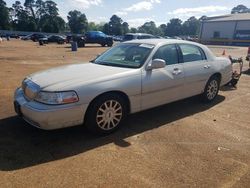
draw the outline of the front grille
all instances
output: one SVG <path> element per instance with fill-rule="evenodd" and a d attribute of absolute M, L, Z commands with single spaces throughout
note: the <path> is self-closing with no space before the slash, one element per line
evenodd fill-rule
<path fill-rule="evenodd" d="M 32 81 L 28 79 L 25 79 L 22 84 L 22 88 L 24 92 L 25 97 L 29 99 L 29 100 L 33 100 L 36 96 L 40 90 L 40 87 Z"/>

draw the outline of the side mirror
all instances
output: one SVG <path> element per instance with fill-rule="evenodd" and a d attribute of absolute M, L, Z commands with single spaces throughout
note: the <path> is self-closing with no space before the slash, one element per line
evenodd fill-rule
<path fill-rule="evenodd" d="M 151 70 L 156 69 L 163 68 L 167 65 L 166 64 L 165 60 L 161 59 L 156 59 L 152 60 L 150 64 L 147 66 L 147 70 Z"/>

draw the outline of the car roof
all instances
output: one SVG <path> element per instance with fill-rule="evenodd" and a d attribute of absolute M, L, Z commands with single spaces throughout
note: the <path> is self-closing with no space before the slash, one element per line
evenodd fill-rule
<path fill-rule="evenodd" d="M 126 33 L 128 34 L 124 34 L 127 35 L 140 36 L 153 36 L 153 35 L 145 33 Z"/>
<path fill-rule="evenodd" d="M 142 39 L 140 40 L 134 40 L 123 42 L 125 43 L 129 43 L 144 44 L 148 44 L 158 46 L 156 45 L 172 44 L 179 44 L 177 43 L 186 44 L 192 44 L 197 46 L 204 47 L 204 45 L 197 43 L 189 41 L 182 40 L 172 39 Z"/>
<path fill-rule="evenodd" d="M 216 57 L 211 51 L 208 47 L 202 44 L 190 41 L 181 40 L 173 39 L 144 39 L 140 40 L 133 40 L 125 42 L 122 43 L 127 44 L 138 44 L 155 45 L 153 46 L 158 47 L 169 44 L 189 44 L 197 46 L 204 50 L 205 54 L 206 53 L 208 60 L 214 60 Z"/>

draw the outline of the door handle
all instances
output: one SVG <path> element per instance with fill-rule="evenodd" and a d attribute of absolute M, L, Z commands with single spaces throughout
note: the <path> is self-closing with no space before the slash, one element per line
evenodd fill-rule
<path fill-rule="evenodd" d="M 182 73 L 182 71 L 180 69 L 176 68 L 174 68 L 172 74 L 174 75 L 178 75 Z"/>
<path fill-rule="evenodd" d="M 212 66 L 208 65 L 205 65 L 204 68 L 206 69 L 208 69 Z"/>

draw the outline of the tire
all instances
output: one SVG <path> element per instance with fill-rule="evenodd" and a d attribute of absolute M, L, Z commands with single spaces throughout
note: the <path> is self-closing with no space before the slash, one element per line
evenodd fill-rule
<path fill-rule="evenodd" d="M 104 47 L 107 45 L 104 43 L 102 43 L 101 46 Z"/>
<path fill-rule="evenodd" d="M 85 42 L 84 41 L 80 41 L 78 42 L 77 42 L 79 49 L 81 47 L 85 47 Z"/>
<path fill-rule="evenodd" d="M 117 94 L 111 93 L 109 93 L 98 98 L 92 103 L 91 103 L 89 108 L 85 116 L 85 125 L 92 133 L 100 135 L 110 134 L 119 128 L 127 115 L 127 105 L 124 99 L 124 98 Z"/>
<path fill-rule="evenodd" d="M 220 79 L 216 76 L 212 76 L 208 81 L 205 87 L 204 92 L 201 97 L 203 101 L 208 103 L 213 101 L 217 96 L 219 91 L 220 83 Z"/>
<path fill-rule="evenodd" d="M 114 42 L 110 42 L 106 45 L 109 47 L 112 47 L 113 43 Z"/>

